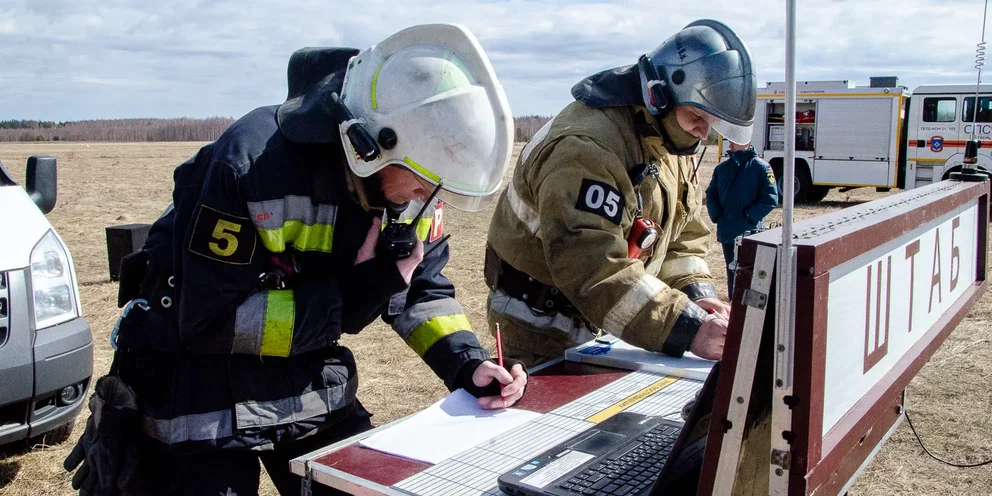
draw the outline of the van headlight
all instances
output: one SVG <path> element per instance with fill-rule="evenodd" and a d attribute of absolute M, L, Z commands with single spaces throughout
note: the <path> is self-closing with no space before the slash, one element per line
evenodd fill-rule
<path fill-rule="evenodd" d="M 35 329 L 39 330 L 71 320 L 79 316 L 76 291 L 71 269 L 71 262 L 66 250 L 53 231 L 49 231 L 34 248 L 30 258 L 30 271 L 32 283 L 35 320 Z"/>

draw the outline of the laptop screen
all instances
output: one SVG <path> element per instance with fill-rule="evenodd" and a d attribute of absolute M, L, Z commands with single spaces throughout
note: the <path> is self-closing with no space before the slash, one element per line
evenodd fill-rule
<path fill-rule="evenodd" d="M 652 495 L 695 494 L 697 487 L 704 454 L 716 390 L 720 365 L 718 361 L 713 367 L 697 397 L 691 411 L 666 463 L 650 494 Z"/>

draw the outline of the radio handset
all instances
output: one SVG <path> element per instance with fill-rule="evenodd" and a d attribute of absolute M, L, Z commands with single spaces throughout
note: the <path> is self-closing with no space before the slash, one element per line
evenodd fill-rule
<path fill-rule="evenodd" d="M 416 216 L 410 223 L 401 222 L 393 218 L 385 218 L 383 230 L 379 235 L 376 247 L 376 256 L 390 257 L 395 260 L 401 260 L 410 257 L 417 243 L 417 225 L 427 209 L 433 202 L 442 187 L 440 181 L 439 183 Z"/>

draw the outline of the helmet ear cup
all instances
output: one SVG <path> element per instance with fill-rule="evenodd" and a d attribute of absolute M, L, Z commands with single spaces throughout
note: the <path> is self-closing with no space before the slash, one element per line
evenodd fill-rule
<path fill-rule="evenodd" d="M 670 101 L 665 90 L 667 84 L 662 76 L 660 76 L 656 67 L 647 55 L 642 55 L 638 61 L 638 68 L 641 74 L 641 81 L 643 86 L 642 91 L 648 101 L 645 102 L 653 114 L 662 114 L 670 110 Z"/>

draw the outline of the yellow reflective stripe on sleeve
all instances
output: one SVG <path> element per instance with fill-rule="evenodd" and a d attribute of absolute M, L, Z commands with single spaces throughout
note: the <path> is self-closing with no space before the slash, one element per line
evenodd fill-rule
<path fill-rule="evenodd" d="M 297 250 L 306 251 L 316 251 L 329 253 L 332 251 L 333 243 L 334 225 L 320 224 L 307 225 L 299 221 L 286 221 L 281 227 L 274 229 L 258 229 L 263 245 L 272 253 L 283 253 L 286 249 L 287 245 L 292 244 Z"/>
<path fill-rule="evenodd" d="M 471 326 L 467 318 L 464 314 L 456 314 L 436 317 L 429 320 L 420 325 L 412 331 L 406 340 L 407 344 L 421 357 L 439 340 L 448 335 L 461 330 L 466 330 L 471 331 Z"/>
<path fill-rule="evenodd" d="M 385 60 L 376 70 L 373 77 L 370 90 L 370 98 L 373 111 L 377 109 L 377 94 L 376 96 L 377 80 L 381 68 L 385 65 Z"/>
<path fill-rule="evenodd" d="M 428 178 L 436 183 L 439 183 L 441 179 L 440 177 L 417 163 L 408 157 L 404 157 L 403 161 L 412 168 L 424 175 L 424 177 Z"/>
<path fill-rule="evenodd" d="M 416 228 L 416 232 L 418 237 L 422 241 L 426 241 L 430 233 L 431 228 L 433 221 L 433 216 L 426 218 L 420 219 Z"/>
<path fill-rule="evenodd" d="M 267 294 L 266 308 L 260 355 L 267 356 L 288 357 L 291 350 L 295 319 L 295 306 L 293 290 L 269 290 Z"/>

